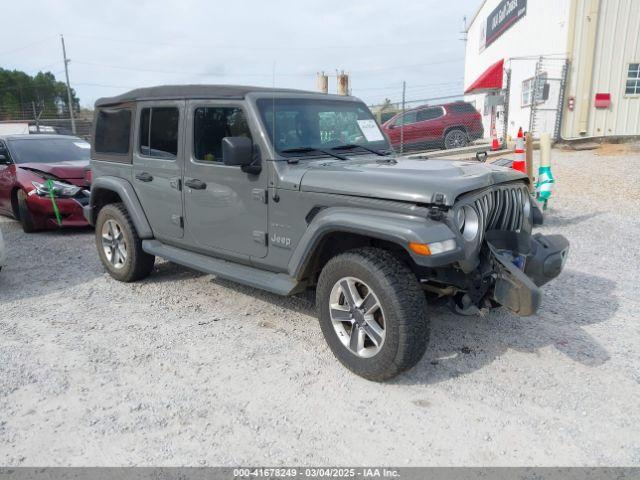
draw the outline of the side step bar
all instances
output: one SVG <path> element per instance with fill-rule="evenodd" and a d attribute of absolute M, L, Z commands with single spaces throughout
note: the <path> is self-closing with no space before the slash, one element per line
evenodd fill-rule
<path fill-rule="evenodd" d="M 281 295 L 291 295 L 299 290 L 300 285 L 294 278 L 282 273 L 274 273 L 216 258 L 210 257 L 164 244 L 157 240 L 143 240 L 142 247 L 145 252 L 164 258 L 175 263 L 179 264 L 232 281 Z"/>

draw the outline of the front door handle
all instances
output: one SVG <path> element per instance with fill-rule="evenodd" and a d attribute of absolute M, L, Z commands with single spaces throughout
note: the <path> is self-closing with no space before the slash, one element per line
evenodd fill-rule
<path fill-rule="evenodd" d="M 195 190 L 202 190 L 206 189 L 206 183 L 198 179 L 189 179 L 184 182 L 185 186 L 186 186 Z"/>
<path fill-rule="evenodd" d="M 153 180 L 153 176 L 146 172 L 142 172 L 140 173 L 135 175 L 135 178 L 140 181 L 145 182 L 150 182 Z"/>

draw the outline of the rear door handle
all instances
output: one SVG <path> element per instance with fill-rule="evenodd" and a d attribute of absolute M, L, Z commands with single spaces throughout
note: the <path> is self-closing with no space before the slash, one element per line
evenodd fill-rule
<path fill-rule="evenodd" d="M 146 172 L 142 172 L 140 173 L 135 175 L 135 178 L 140 181 L 145 182 L 150 182 L 153 180 L 153 176 Z"/>
<path fill-rule="evenodd" d="M 202 190 L 206 189 L 206 183 L 198 179 L 189 179 L 184 182 L 185 186 L 191 188 L 195 190 Z"/>

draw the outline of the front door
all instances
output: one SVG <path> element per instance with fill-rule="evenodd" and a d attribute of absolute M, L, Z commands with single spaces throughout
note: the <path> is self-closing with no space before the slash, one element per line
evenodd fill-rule
<path fill-rule="evenodd" d="M 267 174 L 263 158 L 263 171 L 257 175 L 243 172 L 239 166 L 228 166 L 223 163 L 222 152 L 222 141 L 223 137 L 242 136 L 257 139 L 257 132 L 251 132 L 242 101 L 192 100 L 187 103 L 188 113 L 187 138 L 194 140 L 186 155 L 184 179 L 185 225 L 190 237 L 200 248 L 240 257 L 264 257 L 267 253 L 267 206 L 266 202 Z"/>
<path fill-rule="evenodd" d="M 141 102 L 137 107 L 136 138 L 133 156 L 133 182 L 139 199 L 156 238 L 163 240 L 177 239 L 183 237 L 183 221 L 181 180 L 184 155 L 184 121 L 185 101 L 165 101 L 161 102 Z"/>

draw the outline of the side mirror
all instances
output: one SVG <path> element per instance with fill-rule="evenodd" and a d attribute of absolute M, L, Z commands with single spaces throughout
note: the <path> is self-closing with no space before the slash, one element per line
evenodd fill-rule
<path fill-rule="evenodd" d="M 244 137 L 224 137 L 222 140 L 222 154 L 224 164 L 230 166 L 240 166 L 242 170 L 248 173 L 256 174 L 260 172 L 261 168 L 259 162 L 256 166 L 254 162 L 253 147 L 253 143 L 251 139 Z"/>
<path fill-rule="evenodd" d="M 395 124 L 391 124 L 387 127 L 390 129 L 393 129 L 397 127 Z"/>
<path fill-rule="evenodd" d="M 0 164 L 8 164 L 10 163 L 6 155 L 2 154 L 0 154 Z"/>

